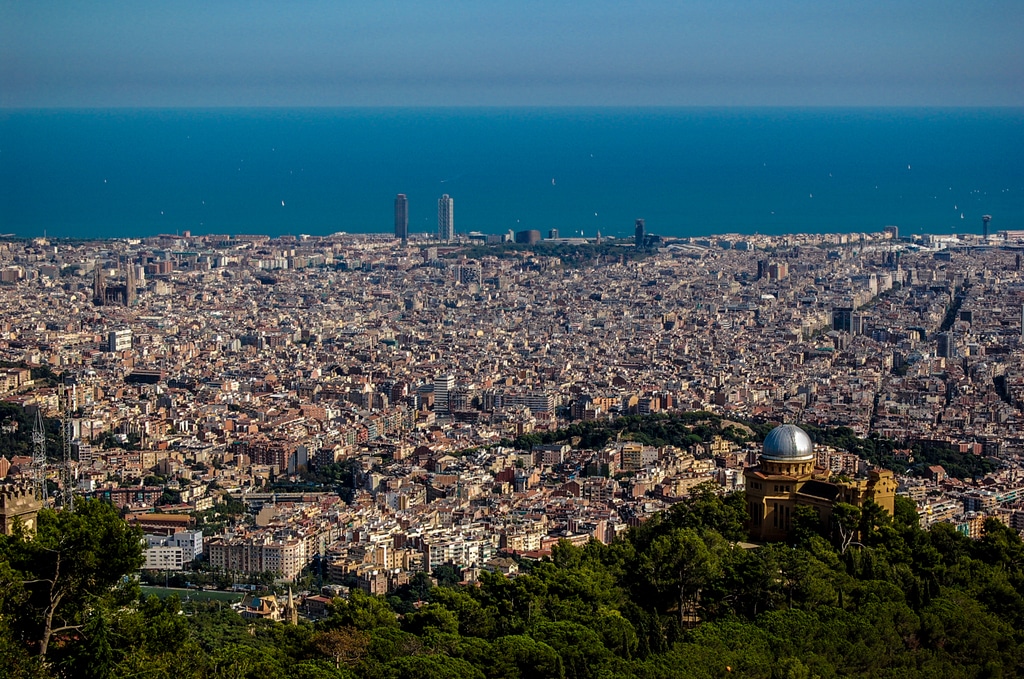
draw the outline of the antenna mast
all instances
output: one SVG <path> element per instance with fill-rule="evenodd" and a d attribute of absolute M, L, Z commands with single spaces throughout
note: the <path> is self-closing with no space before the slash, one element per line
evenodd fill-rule
<path fill-rule="evenodd" d="M 72 459 L 72 449 L 73 427 L 71 419 L 71 406 L 74 386 L 69 389 L 65 380 L 61 387 L 60 401 L 61 435 L 63 454 L 63 461 L 61 469 L 61 484 L 62 504 L 64 509 L 74 511 L 74 493 L 76 477 Z"/>
<path fill-rule="evenodd" d="M 46 435 L 41 412 L 41 407 L 37 407 L 35 421 L 32 433 L 33 452 L 32 457 L 32 479 L 36 498 L 40 500 L 45 504 L 48 498 L 48 493 L 46 479 L 46 468 L 47 464 L 46 453 Z"/>

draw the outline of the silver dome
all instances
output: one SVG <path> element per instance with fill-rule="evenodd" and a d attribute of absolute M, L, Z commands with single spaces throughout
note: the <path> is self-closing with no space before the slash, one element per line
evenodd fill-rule
<path fill-rule="evenodd" d="M 762 458 L 771 461 L 810 461 L 815 459 L 813 444 L 808 434 L 798 427 L 791 424 L 785 424 L 777 427 L 770 432 L 764 440 Z"/>

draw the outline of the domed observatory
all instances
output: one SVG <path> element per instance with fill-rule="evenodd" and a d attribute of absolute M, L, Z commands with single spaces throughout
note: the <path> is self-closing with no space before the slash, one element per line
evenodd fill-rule
<path fill-rule="evenodd" d="M 813 471 L 815 460 L 814 446 L 808 434 L 800 428 L 791 424 L 784 424 L 773 429 L 765 439 L 760 458 L 762 470 L 768 473 L 774 473 L 792 476 L 796 475 L 809 474 Z"/>
<path fill-rule="evenodd" d="M 868 499 L 872 499 L 892 514 L 896 484 L 891 471 L 869 469 L 863 477 L 850 481 L 830 481 L 828 471 L 817 466 L 818 459 L 813 442 L 805 431 L 793 424 L 784 424 L 773 429 L 765 439 L 758 464 L 747 469 L 744 474 L 749 516 L 748 527 L 752 541 L 774 541 L 786 539 L 791 529 L 796 506 L 808 506 L 815 510 L 823 527 L 828 527 L 834 503 L 845 502 L 859 506 Z"/>

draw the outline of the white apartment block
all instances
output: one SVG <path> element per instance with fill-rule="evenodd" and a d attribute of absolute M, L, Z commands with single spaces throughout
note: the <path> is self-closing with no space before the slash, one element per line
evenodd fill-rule
<path fill-rule="evenodd" d="M 201 531 L 182 531 L 171 536 L 153 535 L 145 535 L 146 546 L 144 557 L 145 561 L 142 569 L 163 570 L 181 570 L 197 558 L 203 554 L 203 537 Z"/>

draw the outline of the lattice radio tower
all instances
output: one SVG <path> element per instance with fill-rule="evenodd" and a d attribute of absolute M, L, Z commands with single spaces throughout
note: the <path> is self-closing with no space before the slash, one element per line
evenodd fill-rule
<path fill-rule="evenodd" d="M 46 475 L 47 460 L 46 451 L 46 434 L 41 412 L 41 408 L 37 407 L 35 421 L 32 433 L 33 450 L 32 455 L 32 479 L 36 497 L 45 504 L 48 498 Z"/>
<path fill-rule="evenodd" d="M 67 510 L 74 510 L 74 492 L 76 481 L 72 458 L 73 425 L 71 419 L 73 388 L 69 390 L 66 384 L 62 384 L 60 396 L 60 409 L 61 438 L 63 451 L 63 459 L 61 469 L 61 497 L 63 508 Z"/>

